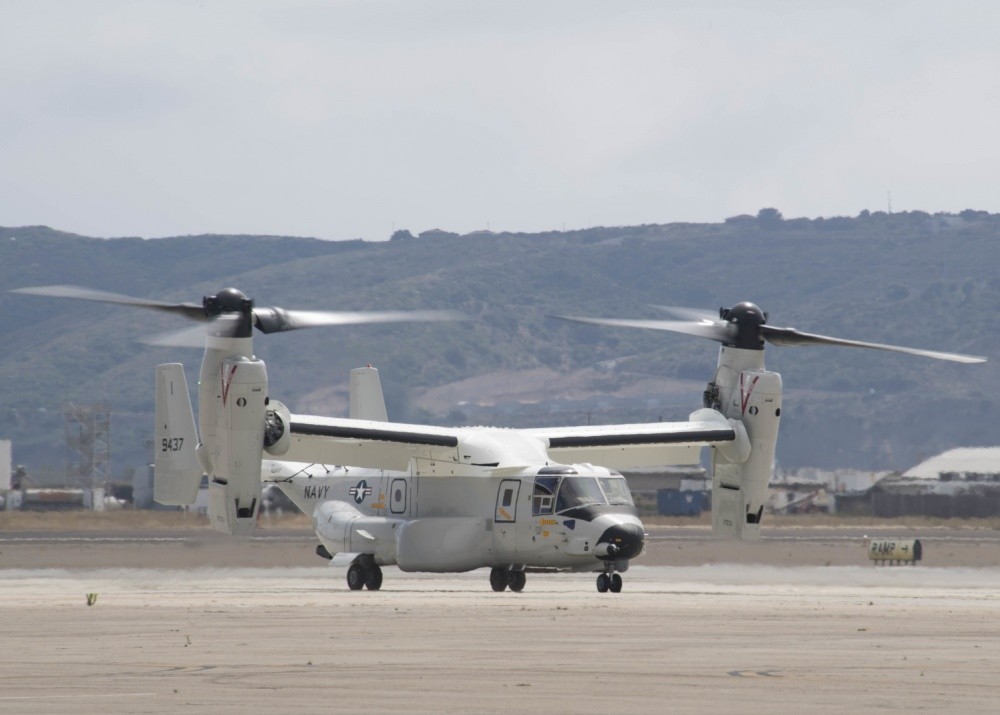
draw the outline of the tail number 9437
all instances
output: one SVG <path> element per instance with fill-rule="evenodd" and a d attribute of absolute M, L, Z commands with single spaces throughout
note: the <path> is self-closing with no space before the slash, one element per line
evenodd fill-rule
<path fill-rule="evenodd" d="M 183 445 L 184 439 L 183 437 L 178 437 L 172 438 L 166 437 L 161 439 L 161 452 L 174 452 L 181 451 Z"/>

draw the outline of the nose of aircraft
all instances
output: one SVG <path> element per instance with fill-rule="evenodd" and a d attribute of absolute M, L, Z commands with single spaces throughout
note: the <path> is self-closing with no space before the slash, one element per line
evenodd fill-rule
<path fill-rule="evenodd" d="M 608 558 L 621 559 L 632 559 L 641 554 L 644 546 L 644 533 L 641 525 L 629 523 L 613 525 L 605 530 L 598 541 L 598 545 L 607 544 L 615 548 L 608 551 Z"/>

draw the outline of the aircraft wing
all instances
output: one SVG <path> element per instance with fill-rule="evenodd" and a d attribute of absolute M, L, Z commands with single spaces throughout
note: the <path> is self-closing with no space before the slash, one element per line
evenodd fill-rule
<path fill-rule="evenodd" d="M 459 429 L 368 420 L 291 415 L 289 451 L 280 458 L 292 461 L 355 466 L 391 470 L 406 470 L 412 457 L 456 461 L 459 433 Z"/>
<path fill-rule="evenodd" d="M 561 463 L 589 463 L 616 469 L 645 466 L 699 464 L 701 447 L 736 442 L 739 438 L 738 432 L 719 414 L 716 419 L 698 420 L 684 422 L 564 427 L 520 430 L 521 432 L 541 438 L 546 441 L 550 458 Z"/>
<path fill-rule="evenodd" d="M 715 410 L 699 410 L 686 422 L 541 428 L 537 429 L 454 428 L 343 418 L 290 415 L 290 448 L 280 458 L 288 461 L 344 465 L 401 471 L 407 469 L 412 458 L 485 467 L 510 468 L 540 464 L 547 459 L 564 464 L 589 463 L 616 469 L 642 466 L 698 464 L 702 447 L 713 445 L 729 449 L 746 442 L 746 432 L 736 428 Z M 749 444 L 737 448 L 748 450 Z"/>

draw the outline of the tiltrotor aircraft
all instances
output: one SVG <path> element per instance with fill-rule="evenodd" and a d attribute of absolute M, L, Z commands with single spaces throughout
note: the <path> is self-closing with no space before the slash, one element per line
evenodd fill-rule
<path fill-rule="evenodd" d="M 45 286 L 15 292 L 110 302 L 169 312 L 206 322 L 205 351 L 200 373 L 197 429 L 181 364 L 165 364 L 156 368 L 156 430 L 155 499 L 162 504 L 186 505 L 194 502 L 203 474 L 209 478 L 209 519 L 215 529 L 235 535 L 253 534 L 263 484 L 274 484 L 311 517 L 320 543 L 316 553 L 347 567 L 348 588 L 378 590 L 382 584 L 382 566 L 395 565 L 403 571 L 460 572 L 488 566 L 493 590 L 523 590 L 528 571 L 597 571 L 597 591 L 621 591 L 623 573 L 644 548 L 645 535 L 626 482 L 617 469 L 640 466 L 699 463 L 702 447 L 712 448 L 712 529 L 719 536 L 757 538 L 777 439 L 782 402 L 781 376 L 764 368 L 763 342 L 785 345 L 829 344 L 882 349 L 962 362 L 984 362 L 983 358 L 830 338 L 770 326 L 760 308 L 747 302 L 720 312 L 719 319 L 672 308 L 684 321 L 632 321 L 564 317 L 592 324 L 677 331 L 721 342 L 718 365 L 704 395 L 704 405 L 684 422 L 519 429 L 472 427 L 450 428 L 389 422 L 375 369 L 352 370 L 349 418 L 296 415 L 271 396 L 265 364 L 253 354 L 253 328 L 269 333 L 323 325 L 411 319 L 434 320 L 456 317 L 446 313 L 321 313 L 256 307 L 240 290 L 226 289 L 197 303 L 172 304 L 65 286 Z"/>

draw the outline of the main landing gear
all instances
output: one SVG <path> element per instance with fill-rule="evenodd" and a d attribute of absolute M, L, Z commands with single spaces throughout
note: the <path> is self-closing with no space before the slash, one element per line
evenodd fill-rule
<path fill-rule="evenodd" d="M 604 593 L 610 590 L 612 593 L 619 593 L 622 589 L 623 581 L 621 575 L 613 571 L 612 567 L 608 566 L 606 571 L 598 576 L 596 582 L 598 592 Z"/>
<path fill-rule="evenodd" d="M 519 592 L 523 589 L 526 583 L 526 573 L 522 570 L 518 570 L 501 567 L 493 567 L 490 573 L 490 583 L 493 590 L 500 593 L 509 587 L 512 591 Z"/>
<path fill-rule="evenodd" d="M 357 557 L 347 570 L 347 585 L 352 590 L 360 590 L 366 587 L 370 590 L 375 591 L 379 590 L 382 584 L 383 576 L 381 568 L 376 564 L 372 556 L 367 554 Z"/>

